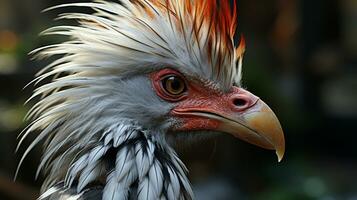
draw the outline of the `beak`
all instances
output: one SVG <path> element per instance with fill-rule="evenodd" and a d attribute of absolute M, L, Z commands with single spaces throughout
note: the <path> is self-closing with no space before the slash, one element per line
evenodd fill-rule
<path fill-rule="evenodd" d="M 185 119 L 183 127 L 187 129 L 200 129 L 211 130 L 228 133 L 242 140 L 266 149 L 275 150 L 279 163 L 282 159 L 285 151 L 285 141 L 283 131 L 279 121 L 273 111 L 260 99 L 247 91 L 240 88 L 235 88 L 233 92 L 227 95 L 215 97 L 203 98 L 199 98 L 196 103 L 191 103 L 195 100 L 190 99 L 190 106 L 184 103 L 172 111 L 176 114 L 175 115 Z M 199 105 L 197 108 L 194 104 Z"/>
<path fill-rule="evenodd" d="M 281 127 L 280 123 L 273 111 L 262 101 L 258 100 L 256 104 L 252 110 L 244 114 L 240 117 L 235 119 L 233 118 L 218 117 L 217 121 L 218 120 L 221 122 L 217 129 L 218 130 L 224 132 L 229 133 L 238 138 L 249 143 L 253 144 L 266 149 L 275 150 L 279 162 L 281 161 L 284 155 L 285 149 L 285 141 L 283 131 Z"/>

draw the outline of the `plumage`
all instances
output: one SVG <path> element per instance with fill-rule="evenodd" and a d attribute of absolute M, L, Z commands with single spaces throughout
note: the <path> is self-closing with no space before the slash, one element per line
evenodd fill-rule
<path fill-rule="evenodd" d="M 55 56 L 56 60 L 39 72 L 37 77 L 31 82 L 39 86 L 29 100 L 39 99 L 29 112 L 26 118 L 32 122 L 23 132 L 19 145 L 32 131 L 40 131 L 38 135 L 25 152 L 18 167 L 34 146 L 44 140 L 44 149 L 38 172 L 44 172 L 46 178 L 43 184 L 40 200 L 61 199 L 101 199 L 105 200 L 120 199 L 165 199 L 169 200 L 184 199 L 195 199 L 187 175 L 188 171 L 177 155 L 172 147 L 181 134 L 195 136 L 198 132 L 225 132 L 262 147 L 275 150 L 281 160 L 285 147 L 281 127 L 274 114 L 259 98 L 241 88 L 242 64 L 245 44 L 243 36 L 239 45 L 235 45 L 233 40 L 236 29 L 236 4 L 230 5 L 228 0 L 217 1 L 213 0 L 123 0 L 115 2 L 96 0 L 88 3 L 73 3 L 56 6 L 47 10 L 68 7 L 83 7 L 92 9 L 94 13 L 66 13 L 59 16 L 60 20 L 75 20 L 78 25 L 66 25 L 49 28 L 41 35 L 60 35 L 68 37 L 68 41 L 43 47 L 32 52 L 35 58 L 41 59 Z M 51 78 L 51 82 L 43 82 Z"/>

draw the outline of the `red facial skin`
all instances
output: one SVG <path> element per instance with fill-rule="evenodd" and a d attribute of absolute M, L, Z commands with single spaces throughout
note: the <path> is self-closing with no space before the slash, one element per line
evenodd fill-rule
<path fill-rule="evenodd" d="M 261 147 L 267 149 L 275 150 L 280 162 L 285 152 L 285 141 L 283 131 L 279 121 L 274 113 L 264 102 L 254 95 L 247 91 L 241 88 L 232 86 L 228 92 L 223 92 L 215 88 L 213 83 L 207 83 L 197 80 L 188 80 L 180 73 L 172 69 L 164 69 L 160 71 L 152 73 L 150 77 L 152 81 L 153 87 L 158 96 L 174 105 L 174 108 L 170 111 L 169 115 L 178 121 L 171 128 L 172 131 L 216 131 L 230 134 L 247 142 Z M 186 85 L 185 90 L 181 90 L 183 82 Z M 178 87 L 172 87 L 174 82 Z M 171 79 L 171 83 L 166 81 Z"/>
<path fill-rule="evenodd" d="M 159 97 L 167 101 L 175 103 L 177 105 L 171 110 L 170 115 L 179 119 L 180 123 L 177 127 L 173 127 L 173 131 L 185 131 L 208 130 L 215 130 L 219 127 L 221 122 L 215 119 L 194 115 L 191 112 L 213 113 L 222 116 L 222 117 L 236 115 L 243 113 L 256 104 L 259 98 L 243 89 L 233 86 L 229 92 L 225 93 L 218 91 L 211 86 L 211 87 L 195 81 L 187 81 L 182 74 L 172 69 L 164 69 L 160 71 L 152 73 L 150 77 L 152 81 L 154 89 Z M 171 75 L 178 76 L 185 80 L 187 89 L 184 93 L 179 96 L 174 97 L 167 93 L 163 87 L 162 82 L 163 79 Z"/>

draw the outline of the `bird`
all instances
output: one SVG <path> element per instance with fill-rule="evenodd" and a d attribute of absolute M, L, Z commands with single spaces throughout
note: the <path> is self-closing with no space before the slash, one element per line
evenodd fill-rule
<path fill-rule="evenodd" d="M 20 135 L 19 146 L 33 131 L 37 134 L 24 153 L 18 167 L 34 147 L 43 142 L 43 151 L 36 177 L 43 173 L 44 179 L 39 200 L 92 200 L 96 199 L 111 200 L 133 199 L 146 200 L 186 200 L 195 199 L 191 183 L 188 178 L 188 170 L 175 151 L 175 145 L 193 140 L 199 142 L 201 138 L 219 134 L 227 134 L 257 146 L 275 151 L 280 161 L 283 157 L 285 149 L 285 141 L 281 124 L 272 110 L 258 97 L 242 86 L 242 67 L 246 43 L 244 37 L 237 37 L 237 8 L 235 1 L 221 0 L 119 0 L 114 1 L 94 0 L 92 1 L 62 4 L 45 10 L 59 9 L 69 7 L 89 9 L 93 12 L 77 12 L 60 14 L 58 19 L 72 22 L 49 28 L 41 35 L 58 35 L 68 38 L 66 41 L 38 48 L 31 53 L 35 59 L 52 59 L 50 63 L 41 70 L 30 84 L 38 85 L 28 101 L 36 101 L 26 116 L 29 124 Z"/>

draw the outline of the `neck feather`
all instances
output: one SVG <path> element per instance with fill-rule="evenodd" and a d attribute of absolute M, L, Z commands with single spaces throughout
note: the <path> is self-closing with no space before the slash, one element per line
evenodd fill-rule
<path fill-rule="evenodd" d="M 44 193 L 43 200 L 51 194 L 51 188 L 62 181 L 63 189 L 71 190 L 75 194 L 80 194 L 88 188 L 93 187 L 102 186 L 103 200 L 114 199 L 193 199 L 193 193 L 187 175 L 187 169 L 177 156 L 174 150 L 166 143 L 165 139 L 158 137 L 159 134 L 154 134 L 131 125 L 119 124 L 114 131 L 107 131 L 103 133 L 98 142 L 88 145 L 90 148 L 74 151 L 75 144 L 61 155 L 57 156 L 50 165 L 51 169 L 43 187 Z"/>

